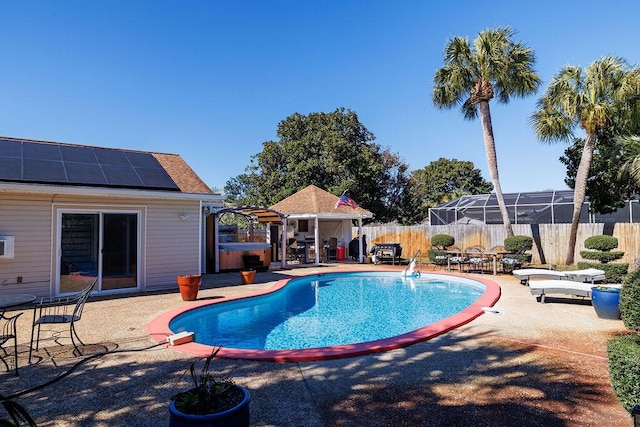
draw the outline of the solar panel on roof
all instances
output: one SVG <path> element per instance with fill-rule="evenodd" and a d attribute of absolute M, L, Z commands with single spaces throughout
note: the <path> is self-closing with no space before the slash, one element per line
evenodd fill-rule
<path fill-rule="evenodd" d="M 10 181 L 103 186 L 171 190 L 180 190 L 175 183 L 152 154 L 140 152 L 130 152 L 116 149 L 76 146 L 62 144 L 27 141 L 6 140 L 0 139 L 0 180 Z"/>

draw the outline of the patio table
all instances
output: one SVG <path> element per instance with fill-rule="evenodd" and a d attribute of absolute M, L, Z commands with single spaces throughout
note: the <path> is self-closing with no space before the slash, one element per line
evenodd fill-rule
<path fill-rule="evenodd" d="M 33 302 L 36 298 L 36 295 L 26 294 L 4 294 L 0 296 L 0 313 L 4 313 L 7 308 L 15 307 Z"/>

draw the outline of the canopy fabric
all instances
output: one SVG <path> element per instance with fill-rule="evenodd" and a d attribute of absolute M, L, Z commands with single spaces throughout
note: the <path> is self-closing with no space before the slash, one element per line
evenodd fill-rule
<path fill-rule="evenodd" d="M 263 207 L 247 206 L 241 207 L 230 207 L 217 210 L 213 213 L 220 215 L 230 212 L 239 214 L 255 218 L 260 223 L 280 223 L 285 215 L 273 209 Z"/>

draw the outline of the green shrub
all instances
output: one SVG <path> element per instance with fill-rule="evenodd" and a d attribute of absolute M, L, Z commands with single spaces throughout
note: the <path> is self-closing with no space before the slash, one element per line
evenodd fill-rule
<path fill-rule="evenodd" d="M 505 250 L 511 252 L 515 252 L 523 250 L 528 250 L 532 249 L 533 245 L 533 238 L 529 236 L 519 235 L 515 235 L 517 236 L 512 236 L 505 238 L 504 242 L 504 246 Z"/>
<path fill-rule="evenodd" d="M 625 275 L 626 275 L 629 267 L 629 263 L 617 263 L 603 264 L 591 262 L 577 262 L 577 268 L 579 269 L 596 268 L 605 271 L 606 279 L 606 283 L 622 283 Z"/>
<path fill-rule="evenodd" d="M 615 237 L 607 235 L 596 235 L 588 238 L 584 241 L 585 248 L 600 251 L 609 251 L 618 247 L 618 239 Z"/>
<path fill-rule="evenodd" d="M 629 329 L 636 332 L 640 332 L 640 270 L 635 270 L 627 276 L 620 294 L 620 309 L 621 317 L 625 326 Z"/>
<path fill-rule="evenodd" d="M 446 250 L 442 249 L 429 249 L 427 253 L 428 258 L 431 263 L 438 265 L 447 265 Z"/>
<path fill-rule="evenodd" d="M 607 347 L 609 366 L 609 371 L 613 389 L 622 405 L 630 412 L 634 405 L 640 402 L 640 335 L 635 334 L 615 338 L 610 340 Z"/>
<path fill-rule="evenodd" d="M 454 237 L 446 234 L 437 234 L 431 237 L 431 245 L 439 249 L 445 249 L 453 245 L 455 241 Z"/>
<path fill-rule="evenodd" d="M 605 264 L 612 261 L 622 258 L 625 252 L 619 251 L 579 251 L 582 258 L 590 260 L 595 260 Z"/>

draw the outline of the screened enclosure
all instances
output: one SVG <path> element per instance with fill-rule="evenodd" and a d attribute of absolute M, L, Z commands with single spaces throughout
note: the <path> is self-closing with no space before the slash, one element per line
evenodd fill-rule
<path fill-rule="evenodd" d="M 513 224 L 550 224 L 571 223 L 573 208 L 573 190 L 508 193 L 503 194 L 510 219 Z M 463 224 L 502 224 L 502 219 L 495 193 L 479 195 L 467 195 L 436 207 L 429 210 L 429 225 L 445 225 L 454 223 Z M 625 206 L 610 214 L 599 214 L 590 211 L 590 206 L 587 198 L 581 210 L 580 223 L 633 223 L 640 222 L 640 206 L 638 200 L 629 200 L 625 202 Z"/>

